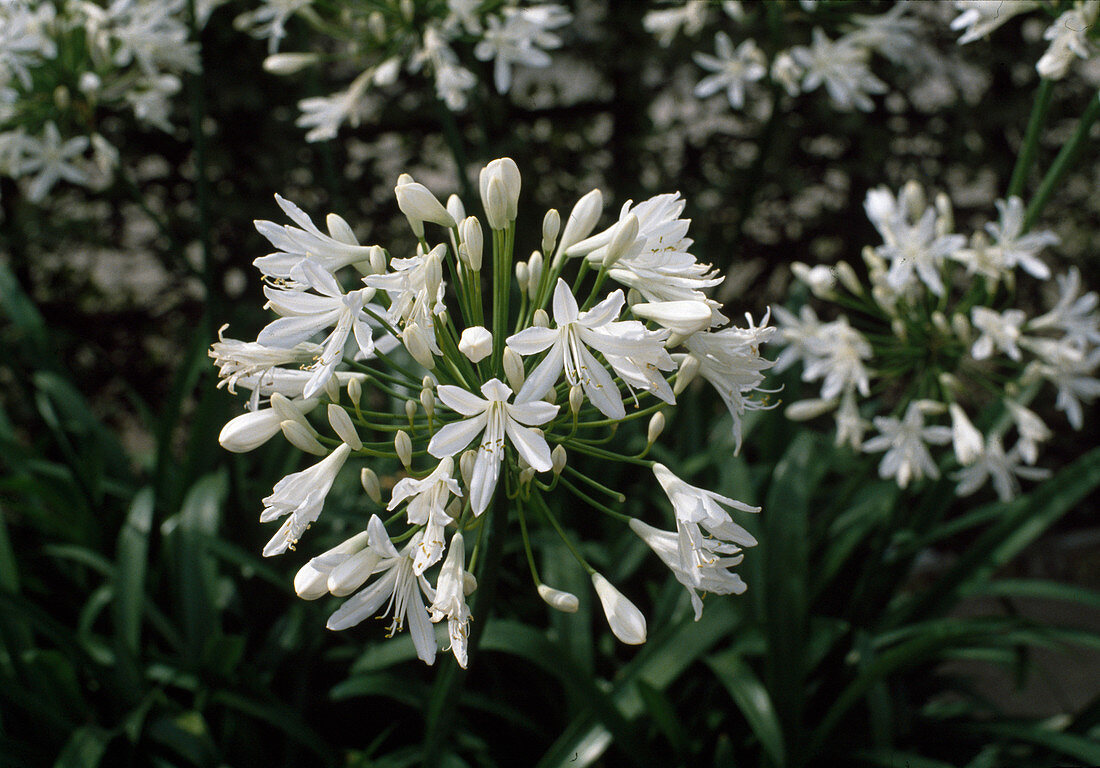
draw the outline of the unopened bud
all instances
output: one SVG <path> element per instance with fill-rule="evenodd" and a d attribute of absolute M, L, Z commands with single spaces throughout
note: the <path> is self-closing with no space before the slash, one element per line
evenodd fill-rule
<path fill-rule="evenodd" d="M 951 316 L 952 329 L 956 337 L 965 344 L 969 345 L 972 339 L 972 328 L 966 315 L 961 313 L 957 313 Z"/>
<path fill-rule="evenodd" d="M 508 227 L 507 207 L 503 184 L 498 177 L 489 180 L 483 198 L 483 202 L 489 227 L 493 230 L 504 230 Z"/>
<path fill-rule="evenodd" d="M 647 445 L 653 445 L 665 429 L 666 423 L 666 419 L 663 411 L 657 411 L 651 418 L 648 425 L 647 434 Z"/>
<path fill-rule="evenodd" d="M 701 365 L 699 359 L 692 355 L 686 355 L 682 361 L 678 370 L 674 387 L 674 395 L 680 395 L 694 379 L 699 371 Z"/>
<path fill-rule="evenodd" d="M 404 408 L 407 418 L 410 424 L 414 421 L 417 413 L 418 407 L 418 402 L 410 399 L 405 401 Z"/>
<path fill-rule="evenodd" d="M 855 271 L 851 265 L 845 261 L 839 261 L 836 266 L 837 277 L 847 290 L 856 295 L 860 295 L 864 290 Z"/>
<path fill-rule="evenodd" d="M 477 580 L 475 576 L 467 570 L 463 574 L 463 592 L 466 597 L 470 596 L 477 588 Z"/>
<path fill-rule="evenodd" d="M 280 427 L 287 440 L 295 447 L 304 452 L 316 455 L 323 456 L 327 454 L 326 450 L 316 439 L 309 429 L 296 421 L 287 420 L 280 423 Z"/>
<path fill-rule="evenodd" d="M 412 459 L 412 443 L 408 434 L 403 430 L 399 430 L 396 434 L 394 442 L 395 450 L 401 462 L 407 470 L 410 467 Z"/>
<path fill-rule="evenodd" d="M 453 219 L 457 222 L 461 222 L 465 220 L 467 216 L 461 198 L 456 194 L 451 194 L 447 199 L 446 209 Z"/>
<path fill-rule="evenodd" d="M 560 475 L 567 463 L 567 452 L 563 445 L 557 444 L 551 452 L 552 471 L 555 476 Z"/>
<path fill-rule="evenodd" d="M 362 449 L 362 442 L 348 413 L 341 406 L 331 403 L 328 407 L 328 419 L 334 431 L 341 440 L 354 450 Z"/>
<path fill-rule="evenodd" d="M 551 607 L 564 613 L 574 613 L 578 610 L 579 602 L 577 596 L 571 593 L 556 589 L 543 584 L 539 584 L 537 590 L 540 597 Z"/>
<path fill-rule="evenodd" d="M 519 472 L 519 481 L 521 485 L 528 485 L 534 479 L 535 471 L 532 467 L 528 467 Z"/>
<path fill-rule="evenodd" d="M 293 421 L 298 423 L 309 432 L 312 434 L 312 428 L 304 417 L 302 412 L 297 405 L 280 393 L 276 392 L 270 396 L 270 405 L 281 421 Z"/>
<path fill-rule="evenodd" d="M 480 223 L 476 217 L 470 216 L 463 221 L 460 227 L 460 235 L 462 244 L 459 250 L 459 255 L 470 269 L 475 272 L 480 271 L 482 265 L 483 247 L 483 233 Z"/>
<path fill-rule="evenodd" d="M 481 326 L 472 326 L 463 330 L 459 341 L 458 348 L 472 363 L 476 364 L 491 354 L 493 349 L 493 336 L 489 330 Z"/>
<path fill-rule="evenodd" d="M 920 184 L 914 180 L 910 180 L 903 187 L 900 196 L 907 204 L 907 213 L 910 220 L 917 222 L 927 208 L 927 199 L 924 191 Z"/>
<path fill-rule="evenodd" d="M 542 225 L 542 233 L 541 252 L 548 255 L 552 253 L 560 227 L 561 220 L 559 212 L 555 209 L 551 209 L 545 214 Z"/>
<path fill-rule="evenodd" d="M 532 321 L 533 326 L 546 328 L 549 327 L 550 323 L 549 317 L 545 310 L 539 308 L 534 311 Z"/>
<path fill-rule="evenodd" d="M 434 414 L 435 396 L 431 389 L 422 389 L 420 393 L 420 402 L 426 414 L 431 418 Z"/>
<path fill-rule="evenodd" d="M 542 399 L 543 401 L 553 405 L 557 405 L 557 392 L 556 387 L 551 387 L 546 394 Z"/>
<path fill-rule="evenodd" d="M 538 251 L 534 251 L 531 256 L 528 263 L 528 290 L 529 298 L 533 300 L 536 296 L 543 270 L 543 258 L 542 253 Z"/>
<path fill-rule="evenodd" d="M 409 354 L 422 366 L 429 369 L 434 368 L 435 362 L 432 351 L 424 339 L 424 331 L 415 323 L 409 323 L 401 334 L 402 340 Z"/>
<path fill-rule="evenodd" d="M 387 267 L 386 251 L 380 246 L 374 244 L 369 251 L 369 260 L 371 269 L 374 274 L 381 274 L 385 272 Z"/>
<path fill-rule="evenodd" d="M 634 244 L 637 239 L 640 226 L 637 218 L 634 214 L 630 214 L 617 225 L 616 232 L 603 255 L 602 264 L 603 268 L 610 268 L 622 258 Z"/>
<path fill-rule="evenodd" d="M 903 321 L 899 318 L 896 318 L 891 321 L 891 329 L 896 337 L 903 341 L 907 341 L 907 330 Z"/>
<path fill-rule="evenodd" d="M 584 402 L 584 393 L 581 385 L 576 384 L 570 387 L 569 396 L 569 404 L 570 410 L 575 417 L 579 414 Z"/>
<path fill-rule="evenodd" d="M 951 233 L 954 229 L 955 224 L 952 205 L 949 197 L 944 192 L 939 192 L 936 196 L 934 202 L 938 215 L 936 223 L 936 235 L 943 237 Z"/>
<path fill-rule="evenodd" d="M 476 460 L 476 451 L 471 449 L 466 451 L 461 455 L 459 463 L 460 474 L 466 487 L 470 489 L 473 471 Z"/>
<path fill-rule="evenodd" d="M 415 235 L 419 238 L 423 238 L 424 234 L 423 222 L 428 221 L 448 228 L 456 226 L 456 222 L 438 200 L 424 185 L 414 181 L 408 174 L 401 174 L 395 187 L 395 193 L 399 208 L 406 216 Z"/>
<path fill-rule="evenodd" d="M 517 164 L 510 158 L 505 157 L 492 161 L 481 170 L 479 177 L 479 188 L 491 229 L 505 229 L 509 221 L 514 221 L 518 213 L 518 200 L 521 189 L 521 177 Z M 493 192 L 494 182 L 498 183 L 499 191 Z M 494 209 L 495 213 L 489 213 L 490 208 Z"/>
<path fill-rule="evenodd" d="M 945 335 L 951 335 L 951 329 L 947 319 L 943 312 L 937 310 L 932 313 L 931 318 L 932 323 L 936 330 Z"/>
<path fill-rule="evenodd" d="M 529 274 L 528 263 L 519 260 L 515 265 L 515 274 L 518 288 L 521 294 L 527 292 L 528 288 Z"/>
<path fill-rule="evenodd" d="M 340 388 L 336 377 L 331 375 L 325 382 L 323 388 L 326 394 L 332 402 L 339 403 L 340 397 Z"/>
<path fill-rule="evenodd" d="M 793 403 L 785 409 L 784 416 L 793 421 L 804 421 L 816 418 L 834 409 L 838 402 L 834 399 L 807 399 Z"/>
<path fill-rule="evenodd" d="M 359 408 L 362 394 L 362 385 L 360 379 L 357 377 L 353 377 L 348 380 L 347 387 L 347 394 L 354 407 Z"/>
<path fill-rule="evenodd" d="M 502 357 L 504 372 L 510 388 L 515 392 L 519 392 L 522 387 L 525 380 L 524 366 L 520 355 L 509 347 L 505 347 Z"/>
<path fill-rule="evenodd" d="M 569 248 L 587 238 L 597 223 L 602 212 L 603 205 L 602 194 L 599 189 L 593 189 L 581 198 L 574 206 L 567 219 L 552 262 L 553 267 L 557 268 L 566 256 Z"/>
<path fill-rule="evenodd" d="M 610 627 L 615 637 L 625 644 L 636 645 L 645 643 L 647 631 L 645 618 L 639 609 L 598 572 L 593 572 L 591 578 Z"/>
<path fill-rule="evenodd" d="M 380 11 L 374 11 L 368 17 L 368 28 L 377 41 L 384 41 L 387 36 L 386 20 L 384 14 Z"/>
<path fill-rule="evenodd" d="M 377 475 L 371 468 L 365 467 L 361 469 L 360 478 L 361 484 L 370 499 L 377 504 L 381 504 L 381 493 L 379 480 Z"/>
<path fill-rule="evenodd" d="M 263 69 L 270 73 L 278 75 L 287 75 L 296 73 L 305 68 L 311 66 L 319 61 L 319 55 L 311 53 L 277 53 L 266 57 L 263 62 Z"/>
<path fill-rule="evenodd" d="M 346 596 L 358 590 L 372 574 L 382 557 L 374 549 L 367 547 L 352 555 L 333 568 L 329 575 L 327 582 L 328 590 L 335 596 Z"/>

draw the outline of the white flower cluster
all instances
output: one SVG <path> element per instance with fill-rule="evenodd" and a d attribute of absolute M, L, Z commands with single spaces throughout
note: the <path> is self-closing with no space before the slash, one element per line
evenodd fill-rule
<path fill-rule="evenodd" d="M 6 0 L 0 4 L 0 174 L 25 181 L 27 198 L 40 203 L 60 180 L 94 189 L 109 185 L 118 161 L 118 151 L 96 128 L 104 112 L 124 110 L 132 113 L 140 122 L 171 132 L 169 117 L 170 98 L 181 89 L 180 74 L 199 69 L 198 44 L 190 40 L 187 0 L 116 0 L 105 6 L 90 2 L 32 2 L 28 0 Z"/>
<path fill-rule="evenodd" d="M 341 469 L 364 458 L 380 460 L 379 472 L 404 467 L 385 504 L 388 520 L 372 514 L 365 531 L 307 562 L 294 582 L 302 598 L 352 595 L 329 619 L 330 629 L 350 628 L 388 604 L 394 632 L 408 623 L 419 657 L 430 664 L 438 648 L 430 624 L 447 619 L 453 654 L 465 666 L 470 612 L 465 599 L 477 586 L 466 568 L 465 541 L 474 540 L 472 560 L 478 559 L 487 520 L 518 520 L 538 593 L 555 609 L 577 610 L 577 597 L 540 583 L 527 528 L 540 523 L 561 535 L 591 579 L 615 635 L 625 643 L 644 643 L 647 627 L 640 611 L 584 560 L 557 518 L 564 506 L 548 494 L 560 485 L 589 507 L 630 525 L 688 589 L 698 619 L 701 593 L 741 593 L 746 586 L 731 569 L 755 541 L 728 513 L 758 509 L 689 484 L 644 456 L 665 427 L 666 413 L 692 378 L 700 376 L 716 388 L 729 408 L 738 445 L 743 413 L 761 405 L 751 398 L 771 363 L 761 358 L 758 347 L 774 333 L 766 324 L 732 327 L 704 291 L 721 281 L 717 272 L 691 255 L 682 198 L 674 193 L 623 206 L 614 224 L 594 235 L 604 205 L 599 189 L 582 196 L 564 222 L 556 209 L 546 212 L 537 248 L 526 261 L 513 259 L 521 178 L 516 164 L 506 157 L 486 165 L 478 179 L 484 219 L 469 215 L 454 194 L 445 206 L 424 186 L 403 173 L 394 192 L 419 244 L 412 255 L 397 258 L 378 245 L 362 246 L 344 218 L 329 213 L 324 232 L 291 202 L 275 197 L 293 224 L 256 223 L 275 251 L 254 261 L 266 283 L 267 306 L 278 315 L 252 342 L 221 338 L 211 352 L 226 388 L 251 390 L 248 410 L 225 425 L 219 440 L 228 451 L 251 451 L 281 432 L 296 448 L 323 459 L 279 481 L 265 501 L 261 522 L 283 522 L 263 551 L 268 557 L 292 549 L 320 513 Z M 613 509 L 594 497 L 624 498 L 568 461 L 570 455 L 649 466 L 675 510 L 676 531 L 661 530 Z M 620 424 L 648 417 L 647 445 L 640 453 L 620 454 L 610 444 Z M 377 471 L 363 465 L 359 473 L 365 493 L 381 511 L 382 487 Z M 403 517 L 408 527 L 394 540 L 387 531 Z M 437 244 L 429 243 L 429 224 L 440 228 Z M 608 281 L 623 286 L 601 294 Z M 434 580 L 425 574 L 442 561 Z"/>
<path fill-rule="evenodd" d="M 745 103 L 746 92 L 754 84 L 768 77 L 791 96 L 814 91 L 823 86 L 834 107 L 843 111 L 871 111 L 874 107 L 872 96 L 887 92 L 887 85 L 871 71 L 872 57 L 877 54 L 897 64 L 912 68 L 926 67 L 936 56 L 920 38 L 921 25 L 906 4 L 897 4 L 885 13 L 874 15 L 850 14 L 845 31 L 834 39 L 820 26 L 812 26 L 809 45 L 798 45 L 777 51 L 770 58 L 752 37 L 745 37 L 736 47 L 726 31 L 716 31 L 714 39 L 715 55 L 700 50 L 692 55 L 697 65 L 708 73 L 695 88 L 694 94 L 701 99 L 724 91 L 732 108 L 741 109 Z M 720 6 L 701 0 L 694 0 L 678 7 L 650 10 L 643 19 L 644 27 L 667 47 L 681 30 L 688 36 L 697 35 L 707 24 L 712 11 L 719 7 L 730 20 L 745 27 L 750 13 L 766 15 L 779 10 L 762 3 L 747 6 L 739 2 L 723 2 Z M 803 9 L 811 19 L 815 6 L 811 3 L 802 3 Z"/>
<path fill-rule="evenodd" d="M 797 315 L 777 308 L 781 342 L 787 345 L 775 363 L 778 371 L 801 361 L 803 381 L 821 381 L 819 397 L 790 404 L 787 416 L 804 420 L 835 411 L 836 441 L 867 452 L 886 452 L 879 468 L 882 477 L 895 477 L 900 486 L 941 473 L 928 445 L 951 445 L 956 463 L 957 494 L 969 496 L 990 480 L 1001 499 L 1011 499 L 1019 490 L 1016 478 L 1038 479 L 1048 474 L 1035 466 L 1039 444 L 1051 438 L 1052 430 L 1026 405 L 1049 384 L 1056 390 L 1055 404 L 1075 430 L 1083 427 L 1082 403 L 1100 395 L 1100 314 L 1096 292 L 1083 292 L 1080 273 L 1074 268 L 1056 278 L 1060 296 L 1052 309 L 1037 316 L 1013 305 L 1020 300 L 1016 277 L 1022 273 L 1043 282 L 1053 275 L 1039 253 L 1059 241 L 1051 231 L 1025 232 L 1025 209 L 1019 197 L 997 202 L 1000 218 L 968 237 L 955 233 L 951 202 L 941 192 L 930 205 L 921 187 L 912 181 L 896 196 L 884 187 L 869 191 L 864 205 L 884 243 L 863 250 L 871 284 L 864 284 L 846 261 L 832 267 L 795 264 L 795 274 L 816 296 L 837 308 L 837 319 L 825 322 L 807 305 Z M 1016 436 L 1011 450 L 1003 447 L 1010 431 Z M 947 419 L 947 424 L 928 424 L 929 419 Z M 872 426 L 877 434 L 865 440 L 864 435 Z"/>
<path fill-rule="evenodd" d="M 951 29 L 963 31 L 958 43 L 966 44 L 985 37 L 1012 18 L 1020 14 L 1043 9 L 1052 5 L 1059 11 L 1044 32 L 1043 37 L 1050 45 L 1035 66 L 1040 76 L 1054 80 L 1064 79 L 1074 62 L 1086 61 L 1100 53 L 1100 0 L 1085 0 L 1048 4 L 1032 0 L 1003 0 L 993 3 L 982 0 L 955 0 L 955 6 L 958 14 L 951 24 Z"/>
<path fill-rule="evenodd" d="M 470 92 L 479 84 L 475 73 L 462 64 L 454 45 L 474 41 L 473 54 L 480 61 L 493 61 L 495 87 L 501 94 L 509 92 L 514 66 L 545 67 L 551 63 L 548 52 L 563 44 L 556 31 L 573 20 L 571 14 L 559 4 L 521 6 L 517 3 L 491 4 L 491 11 L 475 0 L 449 0 L 445 3 L 426 4 L 403 0 L 395 12 L 385 13 L 375 3 L 361 2 L 315 5 L 309 0 L 264 0 L 259 7 L 236 18 L 237 27 L 269 41 L 270 54 L 263 66 L 275 74 L 291 74 L 333 58 L 322 52 L 277 53 L 288 20 L 296 14 L 305 17 L 314 29 L 331 39 L 321 45 L 339 48 L 338 59 L 361 70 L 346 88 L 330 95 L 301 100 L 299 126 L 308 129 L 307 142 L 331 140 L 345 122 L 353 127 L 378 107 L 369 100 L 370 89 L 394 85 L 403 69 L 412 75 L 423 71 L 434 80 L 436 96 L 451 110 L 465 110 Z"/>

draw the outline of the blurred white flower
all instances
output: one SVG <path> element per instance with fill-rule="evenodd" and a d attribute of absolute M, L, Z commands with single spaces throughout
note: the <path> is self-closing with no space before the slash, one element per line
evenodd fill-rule
<path fill-rule="evenodd" d="M 551 31 L 567 24 L 572 20 L 572 15 L 561 5 L 545 5 L 522 8 L 503 8 L 503 20 L 496 16 L 489 16 L 488 24 L 474 50 L 475 57 L 483 61 L 494 60 L 494 82 L 499 93 L 507 93 L 511 84 L 511 68 L 515 64 L 533 67 L 547 67 L 551 60 L 546 50 L 560 47 L 562 39 Z"/>
<path fill-rule="evenodd" d="M 722 32 L 718 32 L 715 37 L 716 56 L 700 52 L 694 53 L 693 58 L 698 65 L 705 70 L 714 73 L 703 78 L 694 89 L 694 95 L 700 98 L 705 98 L 723 89 L 731 106 L 736 109 L 740 109 L 744 103 L 746 85 L 759 80 L 767 74 L 767 60 L 763 53 L 751 38 L 743 41 L 735 50 L 729 36 Z"/>
<path fill-rule="evenodd" d="M 883 479 L 894 477 L 901 488 L 906 488 L 911 480 L 920 480 L 926 476 L 935 479 L 941 475 L 925 444 L 948 444 L 952 438 L 951 428 L 944 426 L 924 426 L 925 411 L 943 408 L 939 404 L 929 401 L 914 401 L 909 404 L 902 419 L 881 416 L 873 418 L 873 423 L 879 434 L 866 441 L 863 446 L 863 451 L 869 453 L 886 451 L 879 467 L 879 474 Z"/>
<path fill-rule="evenodd" d="M 858 109 L 864 111 L 871 111 L 874 105 L 868 95 L 885 93 L 888 87 L 870 72 L 868 67 L 869 49 L 849 42 L 842 38 L 832 42 L 820 28 L 814 28 L 811 47 L 797 46 L 791 49 L 790 54 L 805 73 L 802 82 L 802 89 L 807 92 L 815 90 L 823 84 L 835 106 L 842 110 Z"/>
<path fill-rule="evenodd" d="M 955 0 L 954 5 L 959 14 L 950 24 L 951 30 L 964 30 L 958 41 L 959 44 L 966 44 L 986 36 L 1016 15 L 1036 8 L 1040 4 L 1034 0 L 998 0 L 994 3 L 987 0 Z"/>
<path fill-rule="evenodd" d="M 957 496 L 968 496 L 974 493 L 990 480 L 1001 501 L 1009 501 L 1019 493 L 1020 488 L 1016 477 L 1034 480 L 1045 479 L 1051 475 L 1049 470 L 1021 465 L 1021 456 L 1017 446 L 1006 454 L 999 435 L 991 435 L 986 442 L 980 454 L 970 466 L 965 467 L 954 474 L 952 478 L 959 481 L 956 491 Z"/>

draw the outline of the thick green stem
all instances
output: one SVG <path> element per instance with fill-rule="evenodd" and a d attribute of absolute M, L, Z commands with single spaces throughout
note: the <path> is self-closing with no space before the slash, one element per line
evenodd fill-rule
<path fill-rule="evenodd" d="M 1093 95 L 1081 117 L 1074 133 L 1057 155 L 1025 213 L 1023 229 L 1027 231 L 1035 222 L 1063 177 L 1073 164 L 1083 146 L 1092 126 L 1100 116 L 1100 99 Z"/>

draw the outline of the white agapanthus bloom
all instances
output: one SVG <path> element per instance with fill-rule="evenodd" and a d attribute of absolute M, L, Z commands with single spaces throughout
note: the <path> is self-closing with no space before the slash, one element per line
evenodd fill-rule
<path fill-rule="evenodd" d="M 915 274 L 936 296 L 943 295 L 946 289 L 940 274 L 944 261 L 966 244 L 966 238 L 956 234 L 941 234 L 938 224 L 939 214 L 934 207 L 924 207 L 919 211 L 913 195 L 904 190 L 896 200 L 887 188 L 879 188 L 868 193 L 865 203 L 867 214 L 884 240 L 884 244 L 876 249 L 876 253 L 890 263 L 887 282 L 895 291 L 909 286 Z"/>
<path fill-rule="evenodd" d="M 471 612 L 465 600 L 466 577 L 464 543 L 461 533 L 456 533 L 452 539 L 446 560 L 441 570 L 435 590 L 435 596 L 429 609 L 432 622 L 447 620 L 451 649 L 460 667 L 466 669 L 468 661 L 468 641 Z"/>
<path fill-rule="evenodd" d="M 1082 347 L 1088 344 L 1096 345 L 1100 343 L 1100 314 L 1096 311 L 1100 303 L 1100 295 L 1093 291 L 1082 293 L 1082 284 L 1080 271 L 1075 267 L 1071 267 L 1066 273 L 1056 276 L 1060 294 L 1057 303 L 1051 310 L 1039 317 L 1030 320 L 1027 324 L 1028 331 L 1036 331 L 1052 329 L 1062 331 L 1067 342 Z"/>
<path fill-rule="evenodd" d="M 1100 363 L 1100 346 L 1086 353 L 1081 346 L 1069 341 L 1056 341 L 1048 339 L 1027 339 L 1027 346 L 1038 355 L 1039 359 L 1033 362 L 1024 378 L 1041 378 L 1047 380 L 1057 388 L 1056 408 L 1065 412 L 1068 420 L 1074 429 L 1081 429 L 1084 425 L 1081 399 L 1090 402 L 1100 395 L 1100 380 L 1095 375 Z"/>
<path fill-rule="evenodd" d="M 561 38 L 552 31 L 569 23 L 573 16 L 561 5 L 545 5 L 522 8 L 505 8 L 503 18 L 491 16 L 481 39 L 475 47 L 474 54 L 481 61 L 494 61 L 494 83 L 499 93 L 507 93 L 510 88 L 512 66 L 547 67 L 551 60 L 546 51 L 560 47 Z"/>
<path fill-rule="evenodd" d="M 1012 309 L 1000 312 L 979 306 L 971 310 L 971 321 L 974 327 L 981 332 L 971 349 L 971 355 L 977 360 L 989 359 L 996 349 L 1006 354 L 1011 360 L 1019 361 L 1023 356 L 1018 346 L 1022 333 L 1022 328 L 1026 320 L 1026 314 L 1021 310 Z"/>
<path fill-rule="evenodd" d="M 869 381 L 870 373 L 865 363 L 872 358 L 872 349 L 865 337 L 849 325 L 847 318 L 843 317 L 821 327 L 819 332 L 806 341 L 804 358 L 805 362 L 802 378 L 806 382 L 822 380 L 820 397 L 824 399 L 834 398 L 846 391 L 856 388 L 863 397 L 870 396 Z"/>
<path fill-rule="evenodd" d="M 336 214 L 329 214 L 326 220 L 328 234 L 324 233 L 315 225 L 310 217 L 295 204 L 276 194 L 275 199 L 280 207 L 297 226 L 279 225 L 272 221 L 260 220 L 255 222 L 256 229 L 278 250 L 274 253 L 254 259 L 253 264 L 264 275 L 271 278 L 304 282 L 300 266 L 305 260 L 314 261 L 324 270 L 333 273 L 348 265 L 370 263 L 372 247 L 360 245 L 351 228 L 344 219 Z"/>
<path fill-rule="evenodd" d="M 342 444 L 318 464 L 302 471 L 287 476 L 274 485 L 272 494 L 262 500 L 265 506 L 260 518 L 260 522 L 271 522 L 284 517 L 288 518 L 265 547 L 263 553 L 265 557 L 276 555 L 294 547 L 304 532 L 320 515 L 326 498 L 337 475 L 351 452 L 350 446 Z"/>
<path fill-rule="evenodd" d="M 791 55 L 804 72 L 801 89 L 808 92 L 815 90 L 823 84 L 835 106 L 842 110 L 858 109 L 862 111 L 871 111 L 874 105 L 869 96 L 886 92 L 887 86 L 868 69 L 869 49 L 848 42 L 844 37 L 832 42 L 820 28 L 814 28 L 811 46 L 797 46 L 791 49 Z"/>
<path fill-rule="evenodd" d="M 1019 267 L 1038 279 L 1047 280 L 1051 274 L 1049 269 L 1036 255 L 1045 248 L 1060 243 L 1059 238 L 1052 232 L 1044 230 L 1024 233 L 1024 205 L 1020 198 L 1013 196 L 1006 201 L 1002 200 L 995 201 L 1000 215 L 1000 222 L 987 224 L 986 228 L 993 240 L 993 246 L 999 249 L 1003 266 L 1008 269 Z"/>
<path fill-rule="evenodd" d="M 735 109 L 740 109 L 744 104 L 746 86 L 763 78 L 767 73 L 767 59 L 752 39 L 746 39 L 735 50 L 728 35 L 723 32 L 718 32 L 715 37 L 716 56 L 697 51 L 693 57 L 696 63 L 703 69 L 713 73 L 703 78 L 693 90 L 696 97 L 705 98 L 724 89 L 730 105 Z"/>
<path fill-rule="evenodd" d="M 920 480 L 927 476 L 934 479 L 941 475 L 928 450 L 927 444 L 941 445 L 951 442 L 952 432 L 949 426 L 925 426 L 925 414 L 942 408 L 940 404 L 930 401 L 915 401 L 909 404 L 902 419 L 879 416 L 873 419 L 874 428 L 880 433 L 863 443 L 863 451 L 869 453 L 886 452 L 879 466 L 879 475 L 883 478 L 895 478 L 901 488 L 906 488 L 911 480 Z"/>
<path fill-rule="evenodd" d="M 466 418 L 446 425 L 433 436 L 427 449 L 432 456 L 443 458 L 455 455 L 467 447 L 479 434 L 483 436 L 478 446 L 470 486 L 470 500 L 475 514 L 481 514 L 487 508 L 497 484 L 504 456 L 506 440 L 535 471 L 548 472 L 552 466 L 549 448 L 544 437 L 532 427 L 548 422 L 558 413 L 559 407 L 542 401 L 515 403 L 508 403 L 513 391 L 498 379 L 493 378 L 480 387 L 484 399 L 456 386 L 440 385 L 436 393 L 444 405 Z"/>
<path fill-rule="evenodd" d="M 706 0 L 687 0 L 683 5 L 649 10 L 643 17 L 643 28 L 649 33 L 656 36 L 659 44 L 666 48 L 681 31 L 688 36 L 693 36 L 701 30 L 706 21 L 708 11 L 712 4 Z"/>
<path fill-rule="evenodd" d="M 635 320 L 621 321 L 617 320 L 626 302 L 621 291 L 617 291 L 588 311 L 581 313 L 566 281 L 558 279 L 552 304 L 556 328 L 531 327 L 506 339 L 508 346 L 523 356 L 547 352 L 543 359 L 528 376 L 516 399 L 521 403 L 541 399 L 551 390 L 564 372 L 569 385 L 580 385 L 590 402 L 608 418 L 621 419 L 625 413 L 622 397 L 609 372 L 594 356 L 589 348 L 600 351 L 613 366 L 618 359 L 634 360 L 655 368 L 669 370 L 675 367 L 663 344 L 668 333 L 647 331 L 643 324 Z"/>
<path fill-rule="evenodd" d="M 259 39 L 268 39 L 269 54 L 277 53 L 281 40 L 286 36 L 286 24 L 293 15 L 311 6 L 312 0 L 262 0 L 260 7 L 239 15 L 234 22 L 235 27 Z"/>
<path fill-rule="evenodd" d="M 992 481 L 993 486 L 1001 501 L 1009 501 L 1019 493 L 1020 487 L 1016 477 L 1032 480 L 1047 479 L 1051 473 L 1047 470 L 1023 465 L 1019 445 L 1005 453 L 1000 436 L 991 435 L 986 442 L 983 449 L 973 463 L 951 476 L 959 482 L 955 492 L 960 496 L 971 496 L 988 481 Z"/>
<path fill-rule="evenodd" d="M 392 511 L 407 501 L 407 518 L 410 525 L 424 526 L 423 536 L 414 561 L 414 572 L 419 575 L 442 558 L 445 545 L 443 528 L 455 520 L 445 511 L 450 496 L 461 496 L 462 492 L 458 482 L 452 475 L 454 470 L 453 458 L 445 457 L 431 474 L 422 479 L 403 478 L 395 484 L 387 510 Z"/>
<path fill-rule="evenodd" d="M 27 196 L 33 202 L 41 202 L 59 181 L 64 180 L 77 185 L 87 185 L 90 180 L 83 160 L 90 141 L 87 136 L 78 136 L 63 141 L 56 125 L 51 120 L 46 125 L 41 137 L 25 136 L 22 145 L 22 156 L 18 166 L 18 173 L 23 176 L 34 174 L 27 187 Z"/>
<path fill-rule="evenodd" d="M 415 553 L 419 547 L 421 534 L 414 535 L 402 550 L 398 551 L 390 539 L 380 519 L 373 515 L 368 523 L 369 547 L 381 557 L 372 569 L 377 579 L 348 599 L 329 619 L 327 625 L 331 630 L 344 630 L 374 616 L 381 607 L 388 603 L 383 615 L 393 615 L 389 631 L 391 636 L 402 630 L 407 622 L 418 657 L 429 665 L 434 662 L 437 648 L 429 613 L 424 601 L 424 596 L 434 601 L 435 592 L 423 575 L 415 575 L 413 568 Z"/>
<path fill-rule="evenodd" d="M 1100 0 L 1077 0 L 1072 7 L 1061 14 L 1045 31 L 1043 38 L 1050 41 L 1050 46 L 1036 64 L 1037 71 L 1043 77 L 1057 80 L 1065 77 L 1074 60 L 1085 60 L 1095 55 L 1098 49 L 1097 45 L 1090 35 L 1100 17 Z"/>
<path fill-rule="evenodd" d="M 985 0 L 955 0 L 954 5 L 959 14 L 950 24 L 951 29 L 964 31 L 958 40 L 958 44 L 967 44 L 986 36 L 1018 14 L 1030 11 L 1040 5 L 1036 0 L 999 0 L 992 2 Z"/>

